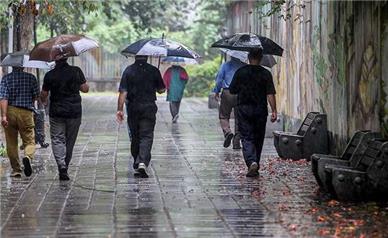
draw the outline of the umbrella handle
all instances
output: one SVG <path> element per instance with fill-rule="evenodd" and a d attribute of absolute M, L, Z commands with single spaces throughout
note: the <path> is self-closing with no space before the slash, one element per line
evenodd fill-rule
<path fill-rule="evenodd" d="M 160 68 L 161 58 L 161 56 L 158 56 L 158 70 Z M 164 41 L 164 37 L 165 37 L 164 33 L 162 33 L 162 43 Z"/>

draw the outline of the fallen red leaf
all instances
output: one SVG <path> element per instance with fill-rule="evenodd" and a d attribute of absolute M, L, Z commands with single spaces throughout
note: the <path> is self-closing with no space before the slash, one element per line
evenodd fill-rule
<path fill-rule="evenodd" d="M 323 228 L 322 228 L 318 230 L 318 235 L 321 236 L 328 236 L 330 234 L 330 230 Z"/>
<path fill-rule="evenodd" d="M 335 200 L 330 200 L 328 203 L 329 206 L 335 206 L 339 204 L 339 202 Z"/>
<path fill-rule="evenodd" d="M 342 215 L 338 213 L 333 213 L 333 216 L 337 218 L 342 218 Z"/>
<path fill-rule="evenodd" d="M 295 224 L 291 224 L 290 226 L 289 224 L 289 229 L 292 231 L 296 231 L 297 225 Z"/>
<path fill-rule="evenodd" d="M 323 216 L 318 216 L 317 220 L 320 222 L 323 222 L 327 220 L 327 218 Z"/>

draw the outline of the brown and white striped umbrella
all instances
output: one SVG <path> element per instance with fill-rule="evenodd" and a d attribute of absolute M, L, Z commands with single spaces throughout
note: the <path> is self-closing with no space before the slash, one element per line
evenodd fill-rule
<path fill-rule="evenodd" d="M 30 53 L 30 60 L 37 60 L 48 61 L 48 62 L 61 59 L 66 57 L 77 56 L 86 51 L 99 47 L 98 43 L 94 40 L 83 35 L 59 35 L 59 36 L 51 38 L 45 41 L 39 43 L 34 47 Z"/>

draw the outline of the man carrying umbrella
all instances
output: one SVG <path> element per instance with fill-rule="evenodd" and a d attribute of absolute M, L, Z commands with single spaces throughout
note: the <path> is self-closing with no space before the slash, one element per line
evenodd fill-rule
<path fill-rule="evenodd" d="M 232 109 L 234 108 L 234 112 L 236 116 L 237 99 L 236 95 L 232 95 L 229 91 L 229 87 L 232 81 L 234 75 L 237 70 L 246 64 L 242 62 L 237 58 L 231 56 L 231 60 L 222 64 L 218 73 L 216 77 L 216 84 L 214 90 L 212 91 L 216 93 L 216 99 L 219 100 L 219 95 L 222 89 L 221 98 L 219 113 L 219 117 L 220 123 L 224 136 L 224 142 L 223 146 L 226 148 L 229 147 L 233 138 L 233 149 L 241 149 L 240 142 L 240 136 L 238 128 L 238 121 L 235 115 L 235 134 L 232 133 L 230 126 L 230 118 Z"/>
<path fill-rule="evenodd" d="M 6 140 L 6 147 L 12 170 L 11 177 L 21 177 L 21 169 L 19 161 L 18 148 L 18 134 L 20 134 L 24 147 L 24 156 L 22 161 L 24 166 L 24 172 L 27 177 L 31 176 L 32 172 L 31 161 L 34 157 L 35 151 L 35 145 L 34 124 L 33 113 L 34 101 L 39 97 L 39 88 L 36 77 L 29 73 L 23 71 L 23 67 L 13 67 L 13 71 L 2 78 L 0 85 L 1 124 L 4 128 Z"/>
<path fill-rule="evenodd" d="M 82 110 L 80 91 L 86 93 L 90 90 L 82 71 L 79 67 L 71 66 L 67 63 L 67 58 L 62 58 L 55 61 L 56 63 L 55 68 L 47 73 L 44 78 L 42 89 L 40 96 L 43 103 L 46 103 L 50 91 L 50 104 L 49 108 L 50 124 L 50 133 L 53 153 L 57 163 L 60 180 L 69 180 L 68 171 L 68 167 L 72 158 L 73 148 L 75 144 L 81 122 Z"/>
<path fill-rule="evenodd" d="M 259 64 L 263 56 L 263 52 L 262 49 L 251 49 L 248 55 L 250 65 L 245 66 L 236 71 L 230 86 L 230 92 L 233 94 L 237 94 L 238 100 L 238 107 L 237 114 L 243 147 L 243 154 L 248 170 L 247 177 L 253 177 L 258 175 L 260 158 L 264 140 L 268 112 L 267 105 L 267 99 L 272 109 L 271 122 L 276 121 L 277 117 L 275 94 L 276 93 L 273 82 L 271 73 Z"/>
<path fill-rule="evenodd" d="M 265 135 L 266 124 L 268 113 L 267 103 L 268 101 L 272 109 L 271 122 L 277 121 L 277 115 L 275 95 L 275 90 L 271 72 L 260 65 L 263 55 L 275 55 L 282 56 L 284 50 L 269 38 L 249 33 L 237 33 L 229 37 L 220 40 L 212 44 L 212 47 L 224 48 L 225 49 L 241 51 L 248 51 L 248 59 L 250 64 L 242 67 L 236 71 L 229 89 L 231 94 L 237 94 L 238 108 L 237 112 L 238 124 L 241 135 L 244 159 L 248 168 L 247 177 L 253 177 L 258 175 L 260 158 Z"/>
<path fill-rule="evenodd" d="M 138 174 L 142 177 L 148 177 L 146 169 L 150 163 L 154 129 L 156 121 L 156 115 L 157 109 L 156 102 L 156 92 L 161 93 L 165 92 L 165 86 L 161 75 L 159 69 L 147 63 L 148 56 L 160 57 L 165 56 L 171 56 L 195 59 L 200 56 L 183 45 L 173 41 L 167 40 L 164 37 L 160 38 L 141 39 L 127 46 L 121 53 L 126 56 L 135 56 L 135 63 L 127 67 L 122 76 L 119 88 L 119 94 L 117 111 L 116 115 L 117 119 L 120 123 L 124 120 L 123 106 L 126 99 L 128 103 L 127 111 L 128 117 L 128 125 L 130 129 L 131 137 L 131 153 L 134 159 L 133 167 Z"/>
<path fill-rule="evenodd" d="M 136 55 L 134 63 L 126 68 L 122 76 L 119 88 L 119 93 L 116 117 L 120 124 L 124 119 L 123 105 L 126 100 L 128 101 L 128 125 L 130 129 L 132 138 L 131 145 L 131 153 L 134 159 L 133 168 L 139 173 L 141 177 L 148 177 L 146 169 L 150 163 L 154 132 L 154 128 L 156 123 L 156 118 L 157 106 L 155 102 L 156 100 L 156 92 L 161 93 L 165 92 L 165 88 L 162 77 L 159 70 L 155 67 L 147 63 L 147 56 L 141 55 Z"/>
<path fill-rule="evenodd" d="M 45 103 L 50 92 L 50 104 L 49 108 L 50 124 L 50 133 L 53 153 L 57 163 L 60 180 L 69 180 L 68 171 L 68 167 L 72 158 L 73 150 L 76 140 L 81 122 L 82 110 L 80 91 L 86 93 L 90 90 L 82 71 L 79 67 L 71 66 L 67 63 L 67 58 L 71 56 L 77 56 L 86 51 L 98 47 L 98 43 L 92 39 L 81 35 L 60 35 L 44 41 L 37 44 L 30 53 L 30 59 L 50 61 L 55 60 L 56 64 L 54 69 L 48 72 L 45 76 L 40 96 L 43 103 Z"/>

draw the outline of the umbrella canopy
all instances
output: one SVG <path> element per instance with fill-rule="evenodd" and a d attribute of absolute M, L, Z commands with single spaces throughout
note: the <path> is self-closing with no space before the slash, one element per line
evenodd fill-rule
<path fill-rule="evenodd" d="M 233 35 L 220 40 L 212 44 L 212 47 L 220 48 L 224 48 L 233 50 L 244 51 L 248 51 L 255 48 L 263 48 L 263 55 L 273 55 L 282 56 L 283 52 L 283 48 L 269 38 L 250 33 L 237 33 Z"/>
<path fill-rule="evenodd" d="M 28 68 L 50 69 L 54 67 L 55 63 L 53 62 L 49 62 L 34 60 L 29 60 L 29 55 L 24 52 L 18 51 L 20 52 L 17 52 L 11 53 L 6 56 L 1 63 L 1 66 L 21 67 Z"/>
<path fill-rule="evenodd" d="M 33 60 L 54 61 L 65 57 L 76 56 L 80 55 L 82 53 L 95 48 L 99 47 L 98 43 L 94 40 L 85 36 L 81 35 L 59 35 L 59 36 L 51 38 L 45 41 L 38 43 L 33 49 L 30 53 L 30 59 Z"/>
<path fill-rule="evenodd" d="M 152 38 L 148 39 L 143 39 L 135 42 L 126 47 L 121 53 L 126 56 L 144 55 L 151 56 L 157 56 L 155 57 L 164 56 L 174 56 L 179 57 L 190 58 L 195 59 L 200 57 L 198 54 L 182 44 L 169 40 L 162 38 Z"/>
<path fill-rule="evenodd" d="M 185 65 L 190 64 L 198 64 L 198 62 L 197 60 L 192 58 L 188 58 L 172 56 L 166 56 L 168 57 L 163 57 L 161 60 L 162 63 L 165 63 L 170 64 L 168 63 L 175 64 L 181 64 Z"/>
<path fill-rule="evenodd" d="M 227 49 L 223 49 L 221 48 L 220 50 L 230 56 L 236 58 L 240 59 L 243 62 L 247 62 L 248 60 L 248 52 L 244 51 L 231 50 Z M 263 57 L 260 63 L 260 65 L 265 66 L 271 68 L 277 63 L 273 55 L 263 55 Z"/>

